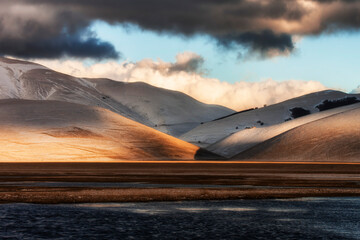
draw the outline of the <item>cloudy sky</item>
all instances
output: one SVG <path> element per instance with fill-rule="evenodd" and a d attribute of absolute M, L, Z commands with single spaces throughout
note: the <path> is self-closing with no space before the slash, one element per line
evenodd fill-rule
<path fill-rule="evenodd" d="M 0 55 L 33 60 L 63 72 L 79 76 L 94 77 L 109 77 L 121 81 L 144 81 L 154 85 L 184 92 L 200 100 L 210 103 L 224 104 L 239 109 L 249 105 L 232 102 L 252 98 L 254 105 L 276 102 L 285 98 L 328 88 L 340 89 L 349 92 L 357 88 L 360 83 L 358 60 L 360 53 L 360 1 L 352 0 L 154 0 L 0 0 Z M 202 93 L 194 88 L 206 89 L 213 92 L 210 96 Z"/>

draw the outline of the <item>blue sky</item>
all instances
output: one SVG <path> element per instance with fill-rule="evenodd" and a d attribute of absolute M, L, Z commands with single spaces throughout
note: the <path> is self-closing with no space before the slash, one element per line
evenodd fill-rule
<path fill-rule="evenodd" d="M 239 81 L 246 81 L 253 82 L 271 78 L 278 81 L 291 80 L 289 79 L 302 80 L 310 80 L 319 81 L 328 87 L 342 89 L 345 91 L 350 91 L 360 85 L 360 71 L 358 65 L 360 53 L 360 33 L 340 33 L 332 35 L 323 35 L 319 37 L 304 37 L 296 44 L 297 50 L 290 56 L 263 60 L 257 59 L 246 60 L 237 58 L 237 52 L 225 50 L 217 46 L 215 42 L 208 37 L 204 36 L 198 36 L 191 38 L 187 38 L 170 35 L 161 35 L 148 31 L 144 31 L 134 27 L 125 27 L 120 25 L 114 26 L 101 22 L 97 22 L 91 27 L 100 38 L 110 42 L 121 52 L 123 57 L 120 61 L 126 60 L 135 62 L 146 58 L 150 58 L 155 60 L 159 58 L 168 62 L 174 62 L 176 54 L 186 51 L 194 52 L 200 55 L 205 59 L 205 63 L 204 67 L 208 70 L 207 76 L 217 78 L 222 81 L 226 81 L 232 83 Z"/>

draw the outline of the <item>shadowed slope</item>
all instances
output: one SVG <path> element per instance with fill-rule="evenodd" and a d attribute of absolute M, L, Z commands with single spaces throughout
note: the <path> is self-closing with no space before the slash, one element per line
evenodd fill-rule
<path fill-rule="evenodd" d="M 360 106 L 358 108 L 351 110 L 322 119 L 303 125 L 282 134 L 262 143 L 234 157 L 233 159 L 273 160 L 280 161 L 336 161 L 340 162 L 347 161 L 353 161 L 360 162 Z"/>
<path fill-rule="evenodd" d="M 162 133 L 107 110 L 95 107 L 55 101 L 4 100 L 0 100 L 0 107 L 0 161 L 95 161 L 118 160 L 156 160 L 177 159 L 192 160 L 199 151 L 198 147 Z"/>

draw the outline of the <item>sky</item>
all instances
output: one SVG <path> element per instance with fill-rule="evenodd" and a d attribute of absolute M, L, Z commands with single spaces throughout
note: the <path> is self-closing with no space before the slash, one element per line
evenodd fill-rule
<path fill-rule="evenodd" d="M 203 102 L 224 105 L 238 110 L 270 104 L 301 95 L 330 88 L 350 92 L 359 91 L 360 80 L 357 59 L 360 54 L 360 1 L 352 0 L 191 0 L 76 0 L 0 0 L 0 55 L 34 61 L 64 73 L 82 77 L 104 77 L 127 82 L 142 81 L 160 87 L 183 92 Z"/>
<path fill-rule="evenodd" d="M 100 38 L 113 43 L 116 49 L 122 49 L 123 58 L 132 62 L 136 62 L 145 58 L 149 58 L 155 60 L 159 58 L 169 62 L 174 61 L 176 54 L 187 51 L 195 52 L 200 55 L 205 59 L 204 66 L 207 76 L 217 78 L 232 83 L 239 81 L 248 81 L 253 82 L 271 78 L 279 81 L 283 81 L 292 79 L 301 80 L 310 80 L 319 81 L 327 87 L 349 92 L 357 87 L 360 83 L 360 71 L 358 58 L 360 55 L 360 33 L 340 33 L 316 37 L 305 37 L 296 44 L 297 49 L 294 53 L 288 56 L 271 59 L 261 59 L 257 58 L 249 59 L 241 59 L 236 52 L 229 51 L 225 51 L 212 42 L 207 36 L 198 36 L 194 38 L 184 38 L 175 36 L 161 35 L 148 31 L 142 30 L 136 27 L 112 26 L 104 22 L 96 22 L 92 27 Z M 146 44 L 143 43 L 146 38 Z"/>

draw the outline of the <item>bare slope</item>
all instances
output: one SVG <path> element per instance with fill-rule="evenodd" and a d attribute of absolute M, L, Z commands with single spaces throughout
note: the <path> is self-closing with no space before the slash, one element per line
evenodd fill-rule
<path fill-rule="evenodd" d="M 210 151 L 218 154 L 225 157 L 229 158 L 242 152 L 258 144 L 276 136 L 282 133 L 302 125 L 327 117 L 353 109 L 360 108 L 360 103 L 354 104 L 312 114 L 308 115 L 278 124 L 262 127 L 253 128 L 249 129 L 245 129 L 235 133 L 216 143 L 205 148 Z"/>
<path fill-rule="evenodd" d="M 123 117 L 105 109 L 95 107 L 56 101 L 5 100 L 0 100 L 0 161 L 97 161 L 120 160 L 154 160 L 177 159 L 193 159 L 199 156 L 199 148 L 195 146 Z M 205 158 L 212 155 L 204 155 Z"/>
<path fill-rule="evenodd" d="M 205 104 L 198 101 L 180 92 L 158 88 L 142 82 L 130 83 L 119 82 L 106 79 L 87 79 L 95 84 L 95 88 L 104 94 L 117 101 L 123 104 L 146 119 L 148 119 L 153 123 L 153 127 L 156 129 L 174 136 L 178 136 L 190 130 L 198 125 L 202 122 L 208 121 L 234 113 L 235 111 L 229 109 L 221 106 Z"/>
<path fill-rule="evenodd" d="M 37 64 L 16 60 L 4 58 L 0 58 L 0 99 L 56 100 L 105 108 L 126 117 L 169 134 L 177 136 L 185 132 L 190 130 L 204 121 L 208 121 L 235 112 L 232 110 L 218 106 L 203 104 L 184 94 L 177 92 L 153 87 L 149 85 L 140 83 L 130 83 L 126 84 L 109 80 L 93 80 L 78 78 L 56 72 Z"/>
<path fill-rule="evenodd" d="M 180 138 L 186 141 L 202 147 L 207 147 L 226 138 L 232 134 L 242 131 L 247 131 L 256 128 L 264 128 L 282 123 L 291 117 L 290 109 L 297 107 L 300 107 L 310 111 L 312 113 L 320 111 L 315 107 L 319 104 L 328 99 L 339 99 L 348 96 L 353 96 L 342 92 L 329 90 L 306 95 L 269 106 L 237 114 L 218 120 L 203 124 L 180 136 Z"/>
<path fill-rule="evenodd" d="M 360 162 L 360 107 L 357 108 L 309 123 L 298 127 L 264 142 L 234 157 L 233 159 L 276 160 L 277 161 L 333 161 L 342 162 L 347 161 Z"/>

